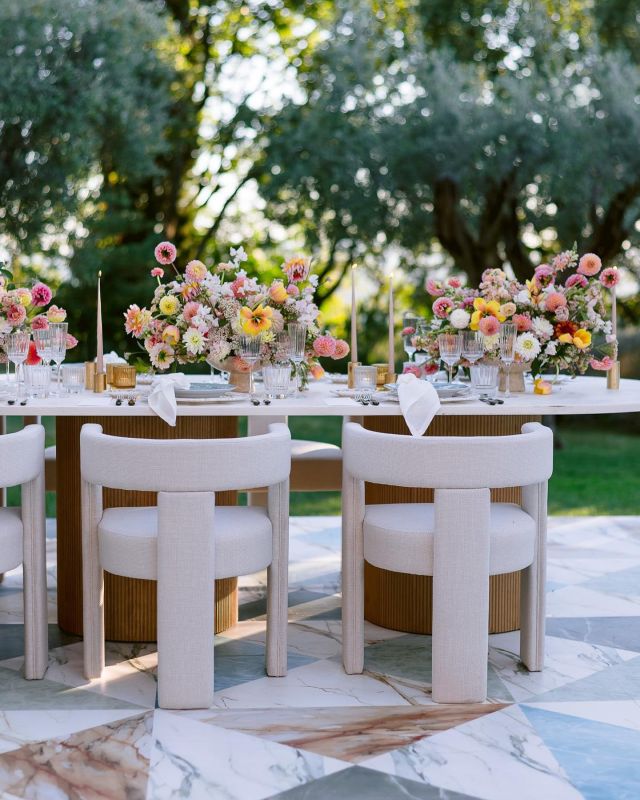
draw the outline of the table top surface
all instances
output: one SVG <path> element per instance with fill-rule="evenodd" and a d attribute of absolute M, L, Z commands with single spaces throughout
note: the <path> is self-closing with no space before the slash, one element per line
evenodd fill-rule
<path fill-rule="evenodd" d="M 568 415 L 640 412 L 640 380 L 622 380 L 619 390 L 607 390 L 605 377 L 579 377 L 575 379 L 567 379 L 553 388 L 552 394 L 546 396 L 534 395 L 529 383 L 525 394 L 514 394 L 501 405 L 490 406 L 477 400 L 458 402 L 443 402 L 439 414 L 454 416 L 488 415 L 492 416 L 511 415 Z M 274 401 L 268 406 L 251 404 L 246 395 L 240 396 L 237 402 L 219 403 L 178 404 L 178 416 L 234 416 L 238 417 L 307 416 L 396 416 L 401 414 L 398 402 L 382 402 L 377 406 L 363 406 L 351 399 L 336 397 L 334 393 L 344 386 L 323 382 L 313 382 L 308 390 L 292 398 Z M 72 416 L 95 417 L 118 416 L 156 416 L 146 402 L 139 401 L 133 406 L 124 405 L 116 406 L 114 400 L 106 393 L 83 392 L 77 395 L 68 395 L 38 400 L 29 400 L 26 406 L 10 405 L 0 395 L 0 416 Z"/>

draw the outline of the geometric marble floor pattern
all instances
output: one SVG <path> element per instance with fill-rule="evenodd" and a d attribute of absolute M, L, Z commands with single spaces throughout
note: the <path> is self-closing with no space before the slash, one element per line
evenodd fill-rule
<path fill-rule="evenodd" d="M 59 630 L 56 621 L 55 524 L 48 522 L 48 554 L 50 661 L 45 680 L 26 683 L 21 676 L 23 662 L 21 569 L 8 573 L 0 589 L 0 794 L 1 798 L 156 799 L 183 797 L 228 800 L 391 800 L 413 798 L 473 798 L 485 800 L 638 800 L 640 790 L 640 517 L 551 518 L 549 528 L 546 666 L 542 673 L 529 673 L 518 663 L 518 632 L 490 636 L 488 702 L 479 705 L 435 705 L 431 699 L 431 639 L 366 625 L 365 672 L 349 677 L 341 670 L 340 577 L 340 530 L 338 518 L 294 518 L 291 523 L 288 675 L 274 680 L 265 676 L 264 573 L 241 580 L 240 623 L 215 639 L 215 697 L 211 709 L 186 712 L 156 709 L 156 645 L 107 643 L 107 667 L 100 681 L 82 678 L 82 641 Z"/>

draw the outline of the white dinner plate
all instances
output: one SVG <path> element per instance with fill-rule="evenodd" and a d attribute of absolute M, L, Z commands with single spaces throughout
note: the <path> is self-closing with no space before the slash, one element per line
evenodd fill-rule
<path fill-rule="evenodd" d="M 187 405 L 191 404 L 195 405 L 210 404 L 237 403 L 242 401 L 248 399 L 249 395 L 242 393 L 236 393 L 232 395 L 226 395 L 214 397 L 176 397 L 176 402 L 181 405 Z"/>
<path fill-rule="evenodd" d="M 175 387 L 175 394 L 176 398 L 187 399 L 200 399 L 213 398 L 225 395 L 232 391 L 235 387 L 230 384 L 215 384 L 208 382 L 192 382 L 188 388 Z"/>
<path fill-rule="evenodd" d="M 463 402 L 479 400 L 479 395 L 477 394 L 470 393 L 462 396 L 446 397 L 440 397 L 440 403 L 446 403 Z"/>

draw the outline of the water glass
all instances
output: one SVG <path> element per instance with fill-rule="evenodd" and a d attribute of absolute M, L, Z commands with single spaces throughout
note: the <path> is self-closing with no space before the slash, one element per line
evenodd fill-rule
<path fill-rule="evenodd" d="M 499 366 L 495 364 L 477 364 L 470 367 L 472 390 L 482 398 L 493 399 L 497 396 L 499 380 Z"/>
<path fill-rule="evenodd" d="M 50 366 L 41 364 L 39 365 L 27 365 L 24 367 L 25 373 L 25 383 L 26 393 L 29 398 L 47 398 L 49 394 L 51 375 L 51 371 Z"/>
<path fill-rule="evenodd" d="M 81 392 L 84 388 L 85 376 L 85 371 L 84 364 L 66 364 L 61 368 L 62 376 L 62 383 L 64 390 L 70 394 L 76 394 Z"/>
<path fill-rule="evenodd" d="M 462 349 L 462 338 L 461 334 L 439 334 L 438 339 L 439 352 L 441 360 L 447 365 L 448 373 L 448 380 L 450 384 L 453 379 L 452 371 L 455 364 L 460 360 Z"/>
<path fill-rule="evenodd" d="M 21 366 L 26 359 L 29 351 L 30 336 L 29 332 L 19 331 L 8 335 L 6 339 L 6 348 L 9 361 L 15 365 L 15 395 L 14 399 L 17 403 L 20 393 L 20 380 Z"/>
<path fill-rule="evenodd" d="M 295 366 L 296 379 L 298 383 L 298 388 L 300 388 L 299 381 L 299 365 L 303 362 L 305 355 L 307 326 L 301 323 L 289 323 L 287 327 L 290 351 L 289 357 Z"/>
<path fill-rule="evenodd" d="M 484 354 L 484 338 L 482 333 L 478 331 L 464 331 L 462 335 L 463 339 L 462 344 L 462 357 L 467 361 L 474 365 Z"/>
<path fill-rule="evenodd" d="M 517 335 L 517 328 L 515 324 L 511 323 L 502 323 L 499 333 L 499 346 L 500 358 L 507 368 L 505 392 L 505 397 L 510 397 L 510 369 L 512 364 L 515 359 L 515 351 Z"/>
<path fill-rule="evenodd" d="M 51 358 L 56 363 L 57 369 L 57 395 L 60 396 L 61 365 L 66 356 L 67 342 L 68 323 L 64 322 L 62 323 L 50 323 L 49 328 L 51 335 Z"/>
<path fill-rule="evenodd" d="M 266 366 L 262 370 L 265 394 L 270 399 L 285 399 L 289 390 L 291 372 L 290 362 L 278 362 L 274 364 Z"/>

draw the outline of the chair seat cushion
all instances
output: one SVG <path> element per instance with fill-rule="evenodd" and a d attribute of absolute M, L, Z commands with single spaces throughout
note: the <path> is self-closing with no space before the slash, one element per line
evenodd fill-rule
<path fill-rule="evenodd" d="M 105 510 L 98 527 L 100 558 L 102 568 L 111 573 L 134 578 L 157 579 L 157 540 L 158 520 L 157 507 L 119 507 Z M 215 547 L 214 563 L 216 579 L 251 574 L 267 567 L 272 560 L 272 526 L 265 509 L 257 507 L 216 507 L 214 523 Z"/>
<path fill-rule="evenodd" d="M 5 572 L 15 568 L 23 561 L 23 527 L 20 508 L 11 507 L 9 508 L 0 508 L 0 572 Z"/>
<path fill-rule="evenodd" d="M 420 575 L 433 575 L 434 504 L 398 504 L 368 505 L 365 512 L 364 525 L 364 557 L 370 564 L 388 570 Z M 490 515 L 490 575 L 499 574 L 519 570 L 531 564 L 534 560 L 536 532 L 534 519 L 516 505 L 505 503 L 492 503 Z M 470 523 L 469 536 L 473 536 L 473 529 Z"/>
<path fill-rule="evenodd" d="M 321 442 L 306 440 L 292 440 L 291 447 L 291 451 L 292 461 L 311 460 L 317 460 L 336 461 L 341 462 L 342 458 L 342 453 L 341 448 L 336 445 Z"/>

